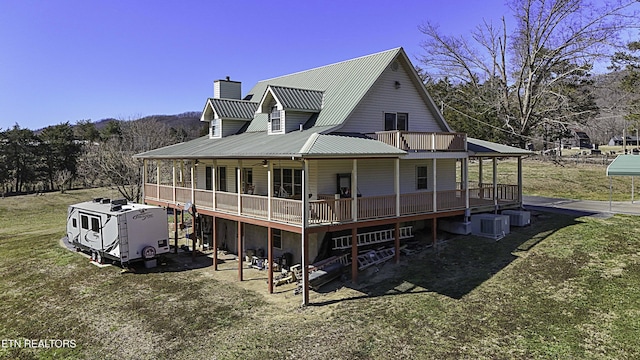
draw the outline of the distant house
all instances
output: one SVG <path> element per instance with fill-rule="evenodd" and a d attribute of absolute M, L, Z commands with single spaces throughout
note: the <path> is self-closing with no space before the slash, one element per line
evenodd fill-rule
<path fill-rule="evenodd" d="M 582 149 L 591 149 L 593 146 L 589 137 L 586 133 L 580 130 L 572 129 L 571 132 L 571 137 L 565 140 L 570 147 L 576 147 Z"/>
<path fill-rule="evenodd" d="M 301 262 L 304 269 L 311 259 L 320 260 L 328 242 L 330 253 L 344 257 L 351 268 L 352 280 L 357 281 L 359 241 L 339 241 L 368 233 L 378 246 L 386 244 L 395 250 L 394 257 L 398 260 L 401 233 L 407 236 L 407 228 L 430 228 L 435 242 L 438 219 L 466 216 L 473 212 L 521 206 L 521 183 L 497 184 L 496 157 L 521 157 L 529 151 L 469 138 L 463 133 L 453 131 L 435 106 L 404 50 L 399 48 L 379 53 L 258 82 L 245 97 L 241 98 L 241 83 L 227 79 L 214 82 L 214 97 L 206 100 L 201 119 L 209 124 L 209 135 L 190 141 L 138 154 L 145 166 L 144 199 L 148 203 L 179 209 L 192 202 L 211 225 L 213 248 L 223 247 L 239 255 L 239 277 L 242 281 L 242 249 L 264 249 L 269 259 L 290 254 L 294 263 Z M 468 178 L 468 162 L 471 157 L 492 159 L 493 183 L 473 182 Z M 307 289 L 302 302 L 309 300 Z M 269 271 L 269 291 L 273 290 Z"/>
<path fill-rule="evenodd" d="M 609 141 L 608 145 L 611 146 L 622 146 L 625 142 L 622 136 L 613 136 Z M 626 145 L 629 146 L 636 147 L 640 140 L 640 137 L 632 136 L 626 136 Z"/>

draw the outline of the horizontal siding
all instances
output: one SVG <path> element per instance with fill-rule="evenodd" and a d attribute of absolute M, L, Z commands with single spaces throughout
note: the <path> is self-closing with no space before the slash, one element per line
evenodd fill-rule
<path fill-rule="evenodd" d="M 339 131 L 346 132 L 371 133 L 384 130 L 384 112 L 403 112 L 409 114 L 409 131 L 422 132 L 436 132 L 447 131 L 438 124 L 434 115 L 429 109 L 424 99 L 419 93 L 403 66 L 396 71 L 387 68 L 376 82 L 370 91 L 360 103 Z M 401 84 L 399 89 L 394 88 L 396 80 Z"/>
<path fill-rule="evenodd" d="M 400 177 L 401 193 L 412 193 L 418 191 L 416 188 L 416 166 L 427 166 L 428 170 L 428 178 L 427 183 L 428 189 L 423 191 L 433 191 L 432 170 L 433 167 L 432 160 L 408 160 L 400 162 Z M 438 159 L 436 163 L 437 164 L 436 185 L 438 191 L 451 190 L 456 190 L 456 159 Z"/>
<path fill-rule="evenodd" d="M 311 115 L 310 113 L 292 112 L 294 111 L 286 111 L 285 120 L 285 132 L 298 131 L 301 123 L 304 125 Z"/>

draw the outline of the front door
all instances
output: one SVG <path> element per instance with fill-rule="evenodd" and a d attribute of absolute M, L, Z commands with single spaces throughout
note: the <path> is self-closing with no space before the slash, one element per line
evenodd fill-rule
<path fill-rule="evenodd" d="M 80 213 L 80 243 L 91 248 L 96 249 L 102 249 L 101 230 L 101 220 L 99 216 L 97 216 L 85 213 Z"/>

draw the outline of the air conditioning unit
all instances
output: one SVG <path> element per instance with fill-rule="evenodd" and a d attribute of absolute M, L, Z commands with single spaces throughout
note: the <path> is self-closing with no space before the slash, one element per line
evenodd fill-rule
<path fill-rule="evenodd" d="M 471 233 L 474 235 L 486 237 L 499 240 L 510 232 L 509 215 L 485 214 L 476 214 L 471 216 Z"/>
<path fill-rule="evenodd" d="M 517 226 L 521 227 L 530 225 L 530 212 L 526 211 L 516 210 L 505 210 L 501 212 L 504 215 L 508 215 L 510 219 L 510 225 Z"/>

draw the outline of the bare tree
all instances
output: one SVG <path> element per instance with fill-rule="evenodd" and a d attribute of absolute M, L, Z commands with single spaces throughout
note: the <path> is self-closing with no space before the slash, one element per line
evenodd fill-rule
<path fill-rule="evenodd" d="M 452 79 L 476 89 L 470 96 L 475 96 L 487 106 L 523 147 L 527 138 L 545 127 L 554 126 L 564 127 L 568 124 L 593 116 L 597 113 L 580 87 L 596 62 L 609 56 L 613 47 L 619 45 L 619 37 L 621 30 L 629 28 L 637 22 L 635 6 L 639 2 L 630 0 L 608 1 L 603 5 L 596 5 L 583 0 L 512 0 L 509 4 L 515 23 L 514 29 L 509 31 L 505 17 L 498 25 L 486 21 L 471 34 L 471 38 L 443 35 L 435 24 L 427 23 L 419 28 L 427 38 L 421 45 L 426 53 L 421 59 L 431 77 Z"/>
<path fill-rule="evenodd" d="M 142 194 L 143 165 L 141 160 L 133 158 L 133 155 L 175 143 L 177 142 L 166 125 L 154 120 L 139 120 L 137 121 L 125 121 L 120 123 L 121 132 L 112 136 L 96 147 L 97 151 L 97 166 L 101 178 L 111 185 L 116 187 L 120 194 L 129 200 L 139 202 Z"/>

